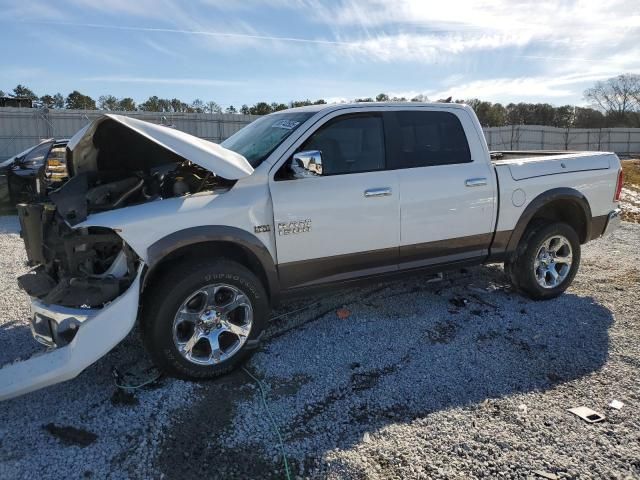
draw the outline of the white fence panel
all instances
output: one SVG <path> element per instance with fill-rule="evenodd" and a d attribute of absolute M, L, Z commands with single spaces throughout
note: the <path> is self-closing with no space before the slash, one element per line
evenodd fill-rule
<path fill-rule="evenodd" d="M 69 138 L 87 124 L 105 112 L 93 110 L 55 110 L 19 108 L 0 108 L 0 160 L 8 158 L 47 138 Z M 230 114 L 165 113 L 133 111 L 135 112 L 114 112 L 147 121 L 160 124 L 171 125 L 178 129 L 202 138 L 219 143 L 258 117 L 253 115 Z"/>
<path fill-rule="evenodd" d="M 640 155 L 640 128 L 566 129 L 546 126 L 524 125 L 515 125 L 511 126 L 483 128 L 490 150 L 566 150 L 599 151 L 613 151 L 621 155 Z"/>
<path fill-rule="evenodd" d="M 640 128 L 580 129 L 569 129 L 530 125 L 515 125 L 511 126 L 483 128 L 490 150 L 576 150 L 613 151 L 622 155 L 640 155 Z M 84 126 L 105 112 L 93 110 L 58 110 L 15 108 L 0 108 L 0 160 L 6 159 L 46 138 L 68 138 Z M 230 114 L 136 112 L 113 112 L 156 123 L 171 125 L 180 130 L 214 142 L 221 142 L 258 117 L 252 115 Z"/>

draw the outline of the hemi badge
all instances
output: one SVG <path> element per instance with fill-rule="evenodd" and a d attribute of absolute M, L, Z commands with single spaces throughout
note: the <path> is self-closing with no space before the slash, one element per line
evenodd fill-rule
<path fill-rule="evenodd" d="M 257 233 L 261 233 L 270 232 L 271 230 L 271 229 L 270 225 L 259 225 L 254 227 L 254 232 Z"/>

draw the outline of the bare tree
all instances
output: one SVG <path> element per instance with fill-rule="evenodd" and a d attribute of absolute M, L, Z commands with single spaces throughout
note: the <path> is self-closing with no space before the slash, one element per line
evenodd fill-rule
<path fill-rule="evenodd" d="M 208 101 L 205 108 L 205 112 L 213 114 L 222 113 L 222 108 L 214 101 Z"/>
<path fill-rule="evenodd" d="M 589 101 L 595 106 L 603 110 L 608 113 L 625 114 L 640 108 L 640 75 L 636 74 L 624 74 L 610 78 L 604 82 L 600 81 L 584 92 L 585 99 Z"/>
<path fill-rule="evenodd" d="M 100 110 L 105 110 L 112 111 L 117 110 L 118 104 L 118 100 L 115 96 L 111 95 L 101 95 L 98 100 L 98 106 Z"/>

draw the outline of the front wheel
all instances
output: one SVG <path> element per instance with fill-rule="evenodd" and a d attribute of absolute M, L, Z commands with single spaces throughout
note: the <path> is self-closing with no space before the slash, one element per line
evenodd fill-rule
<path fill-rule="evenodd" d="M 164 372 L 182 378 L 199 379 L 216 377 L 231 370 L 245 358 L 255 346 L 269 313 L 269 307 L 264 287 L 255 275 L 241 264 L 225 259 L 179 264 L 152 286 L 144 302 L 142 320 L 144 342 L 155 364 Z"/>
<path fill-rule="evenodd" d="M 535 224 L 530 227 L 522 238 L 513 258 L 505 263 L 505 270 L 510 277 L 514 286 L 524 292 L 533 299 L 539 300 L 554 298 L 560 295 L 569 287 L 577 272 L 581 255 L 579 238 L 575 231 L 570 225 L 563 223 Z"/>

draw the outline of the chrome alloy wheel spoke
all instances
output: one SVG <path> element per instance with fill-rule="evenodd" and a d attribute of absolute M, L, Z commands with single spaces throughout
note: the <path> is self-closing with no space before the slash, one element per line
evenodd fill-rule
<path fill-rule="evenodd" d="M 251 303 L 248 297 L 236 287 L 228 284 L 214 284 L 202 287 L 188 296 L 176 313 L 173 324 L 173 338 L 175 346 L 183 357 L 190 362 L 200 365 L 215 365 L 230 358 L 240 350 L 249 336 L 253 322 L 253 311 Z"/>
<path fill-rule="evenodd" d="M 545 240 L 540 246 L 534 261 L 534 269 L 536 280 L 540 286 L 547 289 L 554 288 L 560 285 L 566 278 L 570 272 L 573 259 L 571 245 L 569 241 L 563 236 L 559 235 L 555 235 Z"/>

